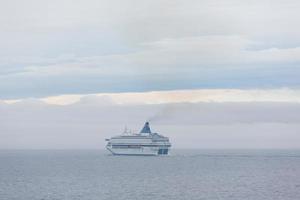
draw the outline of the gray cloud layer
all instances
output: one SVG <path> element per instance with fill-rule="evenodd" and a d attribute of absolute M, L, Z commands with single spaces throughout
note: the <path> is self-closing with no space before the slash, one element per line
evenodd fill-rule
<path fill-rule="evenodd" d="M 106 98 L 89 98 L 75 104 L 64 106 L 51 105 L 35 100 L 29 100 L 14 104 L 0 104 L 0 148 L 104 148 L 104 139 L 121 133 L 126 124 L 138 132 L 145 120 L 150 120 L 153 130 L 169 136 L 174 144 L 174 148 L 300 148 L 300 138 L 299 134 L 300 126 L 300 103 L 273 103 L 269 102 L 261 103 L 188 103 L 145 105 L 116 105 Z"/>
<path fill-rule="evenodd" d="M 299 1 L 293 0 L 284 1 L 280 0 L 270 1 L 265 0 L 245 1 L 230 0 L 226 1 L 208 0 L 171 1 L 167 0 L 142 1 L 132 0 L 121 1 L 95 0 L 82 1 L 58 0 L 46 1 L 30 0 L 22 2 L 13 0 L 0 1 L 0 25 L 1 31 L 0 44 L 0 98 L 12 98 L 55 95 L 69 93 L 85 93 L 159 90 L 189 88 L 257 88 L 284 87 L 298 88 L 300 84 L 299 80 L 300 44 L 299 11 L 300 5 Z"/>

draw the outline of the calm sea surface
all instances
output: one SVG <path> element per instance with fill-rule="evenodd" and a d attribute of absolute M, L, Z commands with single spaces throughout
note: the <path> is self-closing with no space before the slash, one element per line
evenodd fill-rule
<path fill-rule="evenodd" d="M 143 200 L 166 200 L 170 199 L 187 200 L 214 199 L 259 200 L 300 200 L 300 151 L 286 150 L 282 151 L 278 150 L 231 150 L 174 150 L 169 157 L 141 157 L 131 156 L 127 157 L 117 156 L 110 156 L 106 151 L 100 150 L 21 150 L 17 151 L 7 150 L 0 150 L 0 200 L 7 200 L 101 200 L 105 199 L 124 200 L 134 199 Z"/>

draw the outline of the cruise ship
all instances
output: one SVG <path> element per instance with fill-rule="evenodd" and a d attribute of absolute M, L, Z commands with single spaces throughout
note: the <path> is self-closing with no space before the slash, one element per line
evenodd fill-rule
<path fill-rule="evenodd" d="M 165 137 L 157 133 L 152 133 L 148 122 L 146 122 L 140 133 L 129 133 L 126 129 L 122 135 L 116 136 L 105 140 L 108 142 L 105 148 L 109 151 L 114 155 L 150 155 L 154 156 L 159 155 L 168 155 L 170 150 L 171 144 L 168 137 Z"/>

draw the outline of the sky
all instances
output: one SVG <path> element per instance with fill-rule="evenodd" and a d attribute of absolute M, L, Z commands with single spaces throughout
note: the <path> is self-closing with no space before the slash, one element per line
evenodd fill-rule
<path fill-rule="evenodd" d="M 300 81 L 300 12 L 300 2 L 296 0 L 221 0 L 97 0 L 29 0 L 25 1 L 9 0 L 0 0 L 0 138 L 0 148 L 104 148 L 104 138 L 120 133 L 126 124 L 137 130 L 147 120 L 153 119 L 153 128 L 172 138 L 176 148 L 300 148 L 299 123 Z"/>

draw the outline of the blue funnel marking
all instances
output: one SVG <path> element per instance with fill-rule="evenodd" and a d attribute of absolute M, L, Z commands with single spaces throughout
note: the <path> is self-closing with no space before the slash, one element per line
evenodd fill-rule
<path fill-rule="evenodd" d="M 141 133 L 151 133 L 150 126 L 149 127 L 149 122 L 146 122 L 143 128 L 140 132 Z"/>

